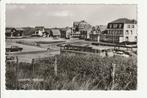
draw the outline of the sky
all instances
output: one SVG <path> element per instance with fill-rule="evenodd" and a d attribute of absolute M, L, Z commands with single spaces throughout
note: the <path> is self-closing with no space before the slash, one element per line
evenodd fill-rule
<path fill-rule="evenodd" d="M 97 25 L 107 25 L 107 23 L 117 19 L 120 18 L 138 19 L 137 18 L 137 6 L 135 5 L 111 5 L 109 4 L 105 5 L 101 5 L 99 4 L 95 5 L 77 4 L 79 5 L 71 4 L 7 4 L 6 7 L 6 26 L 13 27 L 26 27 L 30 26 L 32 27 L 36 26 L 55 27 L 61 27 L 72 26 L 74 21 L 79 21 L 84 20 L 90 24 L 94 26 Z"/>

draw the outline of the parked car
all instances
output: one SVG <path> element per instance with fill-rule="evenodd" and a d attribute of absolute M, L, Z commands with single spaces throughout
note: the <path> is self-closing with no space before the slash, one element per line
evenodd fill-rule
<path fill-rule="evenodd" d="M 23 48 L 16 46 L 11 46 L 10 48 L 6 48 L 6 52 L 13 52 L 22 51 L 23 49 Z"/>

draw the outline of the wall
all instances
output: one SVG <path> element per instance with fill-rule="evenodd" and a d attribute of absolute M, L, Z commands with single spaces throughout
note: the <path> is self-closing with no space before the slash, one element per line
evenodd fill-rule
<path fill-rule="evenodd" d="M 123 41 L 127 41 L 126 38 L 127 37 L 128 37 L 128 41 L 132 42 L 136 41 L 135 35 L 136 37 L 137 35 L 137 25 L 135 24 L 124 24 L 124 29 L 123 36 L 124 34 Z M 134 27 L 131 26 L 135 25 L 134 26 Z M 128 27 L 129 26 L 131 27 Z M 127 31 L 129 32 L 126 32 Z"/>

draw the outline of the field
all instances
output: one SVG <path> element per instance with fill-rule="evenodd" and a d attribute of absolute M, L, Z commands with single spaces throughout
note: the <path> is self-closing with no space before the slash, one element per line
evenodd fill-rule
<path fill-rule="evenodd" d="M 22 89 L 49 90 L 136 90 L 137 88 L 137 62 L 136 58 L 130 57 L 131 58 L 119 57 L 120 56 L 114 57 L 108 57 L 102 58 L 97 56 L 91 55 L 83 56 L 77 55 L 66 54 L 62 55 L 58 55 L 56 56 L 39 59 L 31 63 L 15 63 L 11 62 L 6 64 L 6 89 L 12 90 L 17 89 Z M 17 81 L 21 79 L 26 79 L 26 81 Z M 39 81 L 36 81 L 32 79 L 36 79 Z M 44 81 L 40 81 L 38 80 L 42 80 Z"/>

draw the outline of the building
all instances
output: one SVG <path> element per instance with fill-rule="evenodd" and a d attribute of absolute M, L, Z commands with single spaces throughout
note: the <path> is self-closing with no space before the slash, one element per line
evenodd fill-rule
<path fill-rule="evenodd" d="M 106 26 L 102 25 L 100 25 L 92 27 L 92 30 L 89 35 L 91 37 L 89 38 L 91 41 L 95 41 L 99 42 L 100 40 L 100 36 L 105 29 L 106 31 Z"/>
<path fill-rule="evenodd" d="M 89 37 L 89 33 L 91 32 L 92 28 L 92 26 L 85 21 L 83 20 L 78 22 L 73 22 L 73 34 L 71 35 L 75 36 L 75 35 L 79 37 L 81 39 L 88 39 Z"/>
<path fill-rule="evenodd" d="M 55 28 L 53 28 L 52 30 L 51 28 L 50 36 L 56 38 L 62 37 L 61 36 L 61 34 L 59 29 Z"/>
<path fill-rule="evenodd" d="M 35 30 L 35 28 L 31 27 L 22 27 L 24 31 L 24 36 L 32 36 L 34 34 Z"/>
<path fill-rule="evenodd" d="M 100 40 L 102 41 L 114 43 L 129 42 L 137 42 L 137 21 L 135 20 L 133 20 L 125 18 L 122 18 L 115 20 L 109 23 L 108 22 L 107 29 L 101 36 Z"/>
<path fill-rule="evenodd" d="M 6 34 L 5 32 L 6 38 L 20 37 L 22 37 L 24 32 L 25 31 L 21 28 L 16 28 L 10 27 L 6 27 Z"/>
<path fill-rule="evenodd" d="M 79 38 L 80 37 L 79 26 L 79 22 L 73 22 L 73 31 L 71 35 L 72 38 Z"/>
<path fill-rule="evenodd" d="M 64 28 L 63 28 L 60 30 L 61 34 L 61 38 L 63 38 L 70 39 L 71 37 L 72 32 L 72 28 L 68 27 Z"/>
<path fill-rule="evenodd" d="M 51 29 L 47 28 L 45 28 L 45 31 L 43 33 L 43 37 L 50 37 L 51 35 Z"/>
<path fill-rule="evenodd" d="M 37 36 L 43 36 L 43 34 L 45 31 L 45 30 L 44 26 L 36 26 L 35 29 L 35 33 L 32 35 Z"/>

